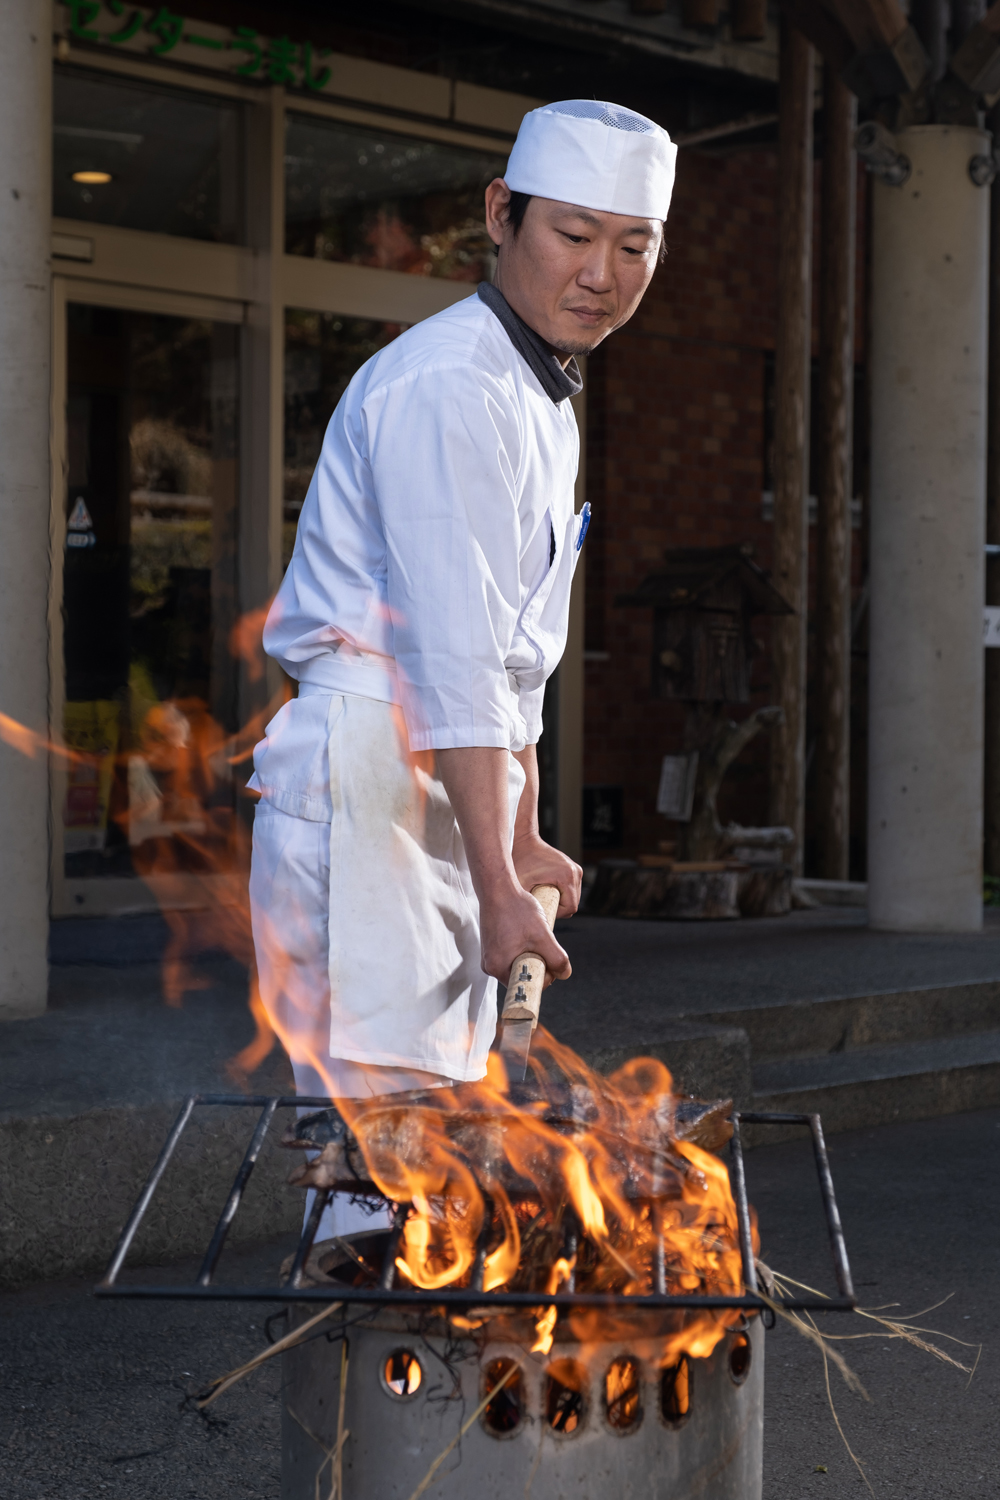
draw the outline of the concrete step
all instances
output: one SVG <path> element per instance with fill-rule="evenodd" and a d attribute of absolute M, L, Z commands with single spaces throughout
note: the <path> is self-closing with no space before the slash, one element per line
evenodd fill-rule
<path fill-rule="evenodd" d="M 754 1065 L 807 1054 L 836 1054 L 881 1045 L 902 1045 L 939 1039 L 943 1041 L 1000 1029 L 1000 981 L 984 981 L 733 1008 L 716 1012 L 702 1012 L 687 1019 L 722 1027 L 742 1029 L 748 1034 Z"/>
<path fill-rule="evenodd" d="M 40 1017 L 6 1022 L 0 1033 L 0 1289 L 36 1280 L 103 1271 L 186 1093 L 293 1093 L 289 1062 L 277 1048 L 244 1088 L 227 1067 L 253 1037 L 245 971 L 230 963 L 208 961 L 198 971 L 206 987 L 189 993 L 182 1008 L 163 1004 L 159 964 L 134 965 L 131 969 L 92 964 L 56 968 L 49 1011 Z M 150 1264 L 199 1253 L 206 1247 L 260 1111 L 250 1107 L 200 1108 L 189 1124 L 136 1240 L 129 1264 Z M 232 1229 L 233 1243 L 284 1233 L 301 1222 L 302 1194 L 286 1186 L 292 1154 L 276 1145 L 284 1124 L 274 1124 Z"/>
<path fill-rule="evenodd" d="M 94 1109 L 77 1114 L 0 1115 L 0 1289 L 71 1275 L 95 1274 L 105 1270 L 120 1233 L 176 1117 L 182 1100 L 167 1103 Z M 257 1120 L 259 1108 L 205 1107 L 197 1109 L 163 1178 L 130 1252 L 128 1265 L 149 1265 L 204 1253 Z M 234 1245 L 296 1230 L 302 1219 L 303 1195 L 286 1185 L 293 1154 L 278 1146 L 284 1119 L 270 1133 L 240 1206 L 231 1236 Z"/>
<path fill-rule="evenodd" d="M 867 1045 L 844 1051 L 806 1054 L 757 1063 L 753 1068 L 754 1110 L 821 1113 L 826 1133 L 993 1107 L 1000 1103 L 1000 1029 L 985 1031 L 887 1044 Z M 792 1133 L 776 1127 L 756 1127 L 752 1133 L 751 1141 L 774 1141 Z"/>
<path fill-rule="evenodd" d="M 867 907 L 868 891 L 867 883 L 813 878 L 801 878 L 795 882 L 795 889 L 822 906 L 840 906 Z"/>

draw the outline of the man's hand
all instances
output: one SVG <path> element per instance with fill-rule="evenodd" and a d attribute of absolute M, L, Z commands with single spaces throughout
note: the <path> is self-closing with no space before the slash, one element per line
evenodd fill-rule
<path fill-rule="evenodd" d="M 549 845 L 535 831 L 515 835 L 512 851 L 513 863 L 520 884 L 529 892 L 534 886 L 542 884 L 558 887 L 561 897 L 557 917 L 570 917 L 578 910 L 581 894 L 582 868 L 566 855 Z"/>
<path fill-rule="evenodd" d="M 537 812 L 538 776 L 534 745 L 516 755 L 525 771 L 526 783 L 515 820 L 513 856 L 509 842 L 508 779 L 509 753 L 494 747 L 455 748 L 437 751 L 437 768 L 453 807 L 463 837 L 473 884 L 479 899 L 483 971 L 506 984 L 514 960 L 524 952 L 535 952 L 546 962 L 546 982 L 570 977 L 571 967 L 568 956 L 552 935 L 539 904 L 530 894 L 531 885 L 554 884 L 561 892 L 559 914 L 570 915 L 578 906 L 582 871 L 570 860 L 544 843 L 538 835 Z"/>
<path fill-rule="evenodd" d="M 526 951 L 536 953 L 545 961 L 546 970 L 545 987 L 555 979 L 567 979 L 572 971 L 569 957 L 551 933 L 539 903 L 527 891 L 510 881 L 480 897 L 480 920 L 483 970 L 504 984 L 508 981 L 514 960 Z"/>

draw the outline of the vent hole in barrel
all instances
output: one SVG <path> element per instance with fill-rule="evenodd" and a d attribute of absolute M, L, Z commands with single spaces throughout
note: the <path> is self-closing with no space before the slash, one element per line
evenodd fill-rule
<path fill-rule="evenodd" d="M 752 1356 L 752 1349 L 748 1335 L 742 1332 L 734 1336 L 729 1353 L 729 1370 L 731 1378 L 736 1385 L 742 1384 L 747 1378 L 750 1371 Z"/>
<path fill-rule="evenodd" d="M 675 1364 L 664 1367 L 661 1374 L 661 1408 L 664 1419 L 670 1423 L 679 1423 L 687 1417 L 691 1408 L 692 1384 L 692 1373 L 688 1356 L 683 1356 Z"/>
<path fill-rule="evenodd" d="M 606 1413 L 609 1424 L 618 1431 L 628 1431 L 636 1428 L 642 1417 L 641 1392 L 641 1371 L 637 1361 L 629 1357 L 620 1357 L 611 1364 L 605 1376 L 605 1399 Z"/>
<path fill-rule="evenodd" d="M 570 1435 L 578 1431 L 582 1424 L 584 1415 L 585 1374 L 581 1366 L 573 1360 L 563 1359 L 554 1362 L 546 1371 L 545 1402 L 545 1418 L 552 1431 L 564 1435 Z"/>
<path fill-rule="evenodd" d="M 416 1394 L 422 1382 L 423 1372 L 418 1359 L 412 1351 L 405 1349 L 398 1349 L 387 1358 L 383 1370 L 383 1379 L 387 1392 L 399 1399 L 410 1399 Z"/>
<path fill-rule="evenodd" d="M 524 1411 L 524 1384 L 522 1371 L 512 1359 L 500 1358 L 492 1361 L 484 1368 L 483 1395 L 496 1388 L 514 1366 L 517 1370 L 486 1406 L 483 1415 L 483 1422 L 488 1432 L 498 1436 L 504 1436 L 516 1430 L 522 1422 Z"/>

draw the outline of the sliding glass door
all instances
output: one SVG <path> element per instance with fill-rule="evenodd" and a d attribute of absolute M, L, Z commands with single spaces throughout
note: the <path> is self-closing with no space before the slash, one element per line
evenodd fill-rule
<path fill-rule="evenodd" d="M 238 611 L 240 327 L 234 323 L 68 300 L 65 304 L 65 479 L 62 566 L 62 738 L 66 752 L 58 814 L 62 837 L 62 874 L 77 908 L 117 909 L 130 904 L 124 882 L 138 877 L 226 873 L 234 855 L 234 785 L 225 743 L 237 729 L 237 684 L 232 642 Z"/>

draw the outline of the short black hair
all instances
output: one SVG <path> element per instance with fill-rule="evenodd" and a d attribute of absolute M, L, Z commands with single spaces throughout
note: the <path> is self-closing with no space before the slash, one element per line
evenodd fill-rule
<path fill-rule="evenodd" d="M 523 224 L 527 208 L 532 198 L 531 194 L 518 191 L 511 191 L 504 223 L 510 227 L 515 238 Z M 665 224 L 663 230 L 658 260 L 661 265 L 666 260 Z M 494 255 L 498 255 L 499 247 L 494 245 Z"/>
<path fill-rule="evenodd" d="M 511 191 L 504 222 L 512 230 L 514 237 L 516 237 L 524 221 L 527 208 L 533 195 L 519 191 Z"/>

